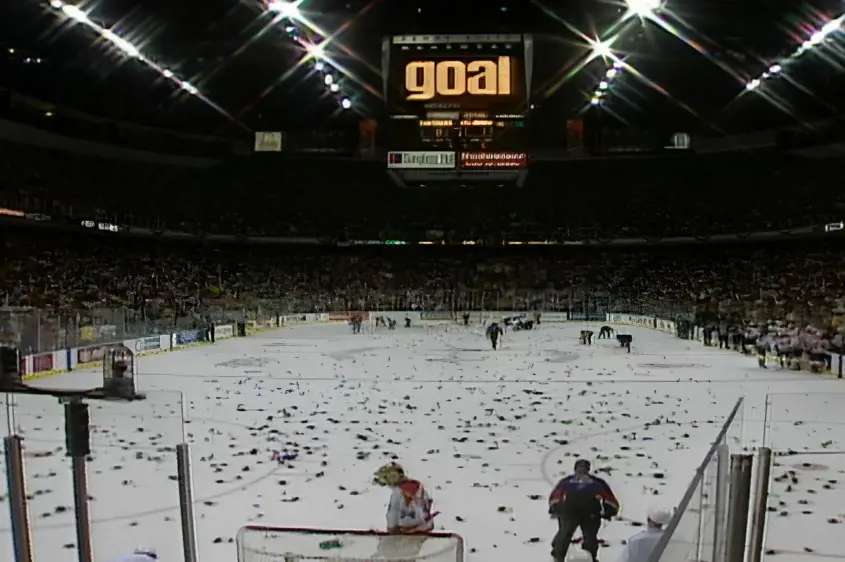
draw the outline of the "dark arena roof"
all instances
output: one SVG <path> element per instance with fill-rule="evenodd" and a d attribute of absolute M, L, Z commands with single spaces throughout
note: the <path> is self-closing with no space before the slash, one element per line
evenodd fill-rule
<path fill-rule="evenodd" d="M 5 50 L 1 85 L 45 101 L 96 115 L 152 126 L 233 135 L 242 130 L 282 130 L 309 128 L 384 114 L 382 37 L 402 34 L 487 33 L 526 33 L 535 37 L 530 97 L 537 117 L 554 131 L 584 110 L 614 60 L 625 63 L 601 101 L 604 117 L 646 129 L 664 129 L 711 135 L 812 121 L 829 116 L 842 106 L 841 44 L 833 32 L 845 8 L 839 0 L 785 1 L 639 0 L 630 7 L 620 0 L 498 0 L 491 2 L 459 2 L 443 0 L 301 0 L 294 6 L 257 0 L 211 0 L 199 3 L 162 0 L 4 1 L 0 21 Z M 321 58 L 337 69 L 339 91 L 329 93 L 313 63 Z M 770 78 L 750 93 L 745 86 L 769 71 Z M 345 112 L 337 104 L 346 98 L 352 106 Z"/>
<path fill-rule="evenodd" d="M 78 225 L 83 220 L 126 232 L 188 231 L 190 236 L 297 236 L 325 240 L 400 240 L 486 243 L 543 241 L 590 242 L 633 237 L 645 242 L 803 228 L 815 233 L 841 220 L 839 151 L 843 76 L 842 2 L 639 0 L 631 3 L 540 0 L 483 2 L 371 0 L 274 2 L 214 0 L 198 4 L 159 0 L 4 2 L 0 10 L 3 43 L 0 100 L 0 141 L 11 177 L 6 186 L 8 209 Z"/>

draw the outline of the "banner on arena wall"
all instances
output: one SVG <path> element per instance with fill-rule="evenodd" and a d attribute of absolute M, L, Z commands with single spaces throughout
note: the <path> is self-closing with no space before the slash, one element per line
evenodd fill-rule
<path fill-rule="evenodd" d="M 116 346 L 113 344 L 109 344 L 107 345 L 100 345 L 84 347 L 77 350 L 77 364 L 83 364 L 90 363 L 104 360 L 106 352 Z"/>
<path fill-rule="evenodd" d="M 311 313 L 305 315 L 307 322 L 328 322 L 330 314 L 325 313 L 321 313 L 317 314 Z"/>
<path fill-rule="evenodd" d="M 135 351 L 140 352 L 155 350 L 161 349 L 161 341 L 159 336 L 155 336 L 151 337 L 148 337 L 136 340 L 135 345 Z"/>
<path fill-rule="evenodd" d="M 389 152 L 387 164 L 389 169 L 455 169 L 456 165 L 456 153 L 447 151 L 405 151 L 401 152 Z"/>
<path fill-rule="evenodd" d="M 328 314 L 328 321 L 350 321 L 353 316 L 358 315 L 362 316 L 362 320 L 368 320 L 370 312 L 352 311 L 347 312 L 333 312 Z"/>
<path fill-rule="evenodd" d="M 201 330 L 190 330 L 186 331 L 178 332 L 173 335 L 174 345 L 181 346 L 194 344 L 204 340 L 205 331 Z"/>
<path fill-rule="evenodd" d="M 519 169 L 526 168 L 528 164 L 528 155 L 524 152 L 462 152 L 460 155 L 460 167 L 464 169 L 507 169 L 512 168 Z"/>
<path fill-rule="evenodd" d="M 540 322 L 564 322 L 569 320 L 569 315 L 565 312 L 542 312 L 540 315 Z"/>
<path fill-rule="evenodd" d="M 219 326 L 215 326 L 214 329 L 215 339 L 225 339 L 229 338 L 234 337 L 234 330 L 233 326 L 229 325 L 223 325 Z"/>
<path fill-rule="evenodd" d="M 32 356 L 32 373 L 38 373 L 53 370 L 54 368 L 54 356 L 52 352 L 44 354 Z"/>
<path fill-rule="evenodd" d="M 453 320 L 453 314 L 448 311 L 421 311 L 421 320 Z"/>
<path fill-rule="evenodd" d="M 599 312 L 590 312 L 586 313 L 580 312 L 572 312 L 568 314 L 569 320 L 576 321 L 600 322 L 605 320 L 607 314 Z M 543 319 L 541 316 L 541 321 Z"/>
<path fill-rule="evenodd" d="M 307 321 L 307 316 L 304 314 L 300 315 L 282 315 L 282 323 L 285 325 L 295 324 L 299 323 L 303 323 Z"/>

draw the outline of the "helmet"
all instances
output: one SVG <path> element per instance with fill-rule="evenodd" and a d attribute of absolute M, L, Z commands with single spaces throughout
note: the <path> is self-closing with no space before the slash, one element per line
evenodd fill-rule
<path fill-rule="evenodd" d="M 380 467 L 374 474 L 373 483 L 380 486 L 393 486 L 397 484 L 405 478 L 404 469 L 398 463 L 392 462 Z"/>

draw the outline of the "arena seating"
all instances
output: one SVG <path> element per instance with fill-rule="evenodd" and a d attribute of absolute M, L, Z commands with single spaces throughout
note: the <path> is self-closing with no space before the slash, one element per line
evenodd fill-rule
<path fill-rule="evenodd" d="M 463 239 L 487 239 L 490 235 L 571 240 L 643 237 L 704 236 L 797 228 L 840 220 L 845 197 L 836 187 L 845 171 L 833 161 L 812 162 L 780 153 L 735 153 L 684 158 L 565 161 L 542 161 L 533 163 L 526 188 L 517 192 L 495 188 L 458 191 L 431 188 L 411 191 L 399 190 L 388 182 L 382 162 L 357 159 L 285 158 L 231 160 L 205 169 L 101 158 L 0 142 L 0 161 L 3 167 L 0 195 L 6 206 L 36 213 L 104 216 L 122 224 L 220 234 L 327 236 L 359 239 L 418 238 L 433 230 Z"/>
<path fill-rule="evenodd" d="M 741 154 L 685 159 L 537 163 L 526 190 L 402 191 L 387 184 L 380 162 L 310 159 L 223 162 L 207 170 L 101 158 L 0 143 L 2 207 L 53 217 L 49 223 L 36 221 L 3 222 L 0 297 L 6 307 L 31 307 L 59 312 L 78 321 L 96 322 L 97 311 L 122 310 L 123 321 L 172 325 L 258 307 L 280 313 L 296 309 L 324 310 L 487 307 L 499 309 L 618 310 L 696 317 L 702 321 L 790 321 L 835 332 L 843 312 L 845 246 L 836 233 L 820 238 L 725 244 L 707 243 L 710 235 L 778 230 L 838 221 L 845 199 L 834 187 L 843 171 L 833 164 L 820 163 L 809 173 L 802 161 L 768 154 Z M 577 241 L 640 237 L 652 243 L 669 236 L 693 235 L 700 239 L 694 244 L 586 245 L 487 247 L 446 246 L 348 247 L 215 242 L 213 234 L 323 237 L 327 240 L 400 238 L 412 231 L 439 231 L 447 238 L 487 240 L 491 236 Z M 127 236 L 81 229 L 78 221 L 85 216 L 125 225 L 188 232 L 183 241 L 151 236 Z"/>

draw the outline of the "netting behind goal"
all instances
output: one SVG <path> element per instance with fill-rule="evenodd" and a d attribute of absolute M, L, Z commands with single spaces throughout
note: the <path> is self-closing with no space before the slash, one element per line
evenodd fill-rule
<path fill-rule="evenodd" d="M 452 533 L 435 532 L 424 535 L 394 535 L 378 531 L 318 529 L 253 526 L 245 526 L 238 531 L 236 540 L 238 553 L 238 562 L 293 562 L 316 561 L 347 562 L 368 562 L 375 560 L 390 562 L 464 562 L 464 541 L 460 536 Z"/>

